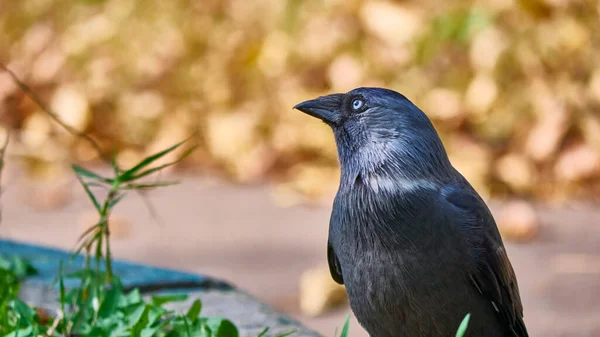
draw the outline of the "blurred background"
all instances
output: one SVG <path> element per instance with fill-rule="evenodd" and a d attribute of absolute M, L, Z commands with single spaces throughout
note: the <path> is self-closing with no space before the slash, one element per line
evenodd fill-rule
<path fill-rule="evenodd" d="M 26 83 L 68 126 L 95 139 L 106 153 L 114 153 L 123 168 L 193 135 L 191 142 L 200 146 L 192 155 L 161 176 L 180 180 L 182 184 L 153 191 L 145 200 L 133 194 L 116 208 L 112 223 L 116 257 L 204 273 L 229 280 L 326 335 L 332 335 L 348 311 L 342 289 L 331 282 L 326 266 L 325 249 L 330 207 L 339 179 L 334 139 L 327 125 L 291 109 L 299 101 L 334 92 L 344 92 L 359 86 L 383 86 L 402 92 L 429 115 L 442 137 L 453 164 L 491 204 L 519 278 L 526 318 L 532 336 L 600 336 L 600 117 L 600 0 L 385 1 L 381 0 L 78 0 L 0 0 L 0 61 Z M 93 210 L 71 171 L 73 161 L 102 171 L 108 169 L 94 148 L 53 121 L 5 72 L 0 73 L 0 139 L 11 133 L 2 180 L 3 219 L 0 236 L 72 249 L 80 233 L 95 222 Z M 351 332 L 356 336 L 367 336 L 354 321 Z"/>

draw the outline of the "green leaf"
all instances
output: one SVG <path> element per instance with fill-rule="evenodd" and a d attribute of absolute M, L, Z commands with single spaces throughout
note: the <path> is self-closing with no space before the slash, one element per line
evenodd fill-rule
<path fill-rule="evenodd" d="M 73 164 L 72 167 L 76 174 L 77 175 L 104 182 L 113 184 L 113 180 L 101 176 L 93 172 L 87 170 L 77 165 Z"/>
<path fill-rule="evenodd" d="M 350 315 L 348 314 L 346 317 L 343 328 L 341 332 L 340 337 L 347 337 L 349 332 Z"/>
<path fill-rule="evenodd" d="M 84 336 L 88 336 L 92 333 L 94 329 L 92 327 L 88 322 L 92 320 L 91 316 L 81 315 L 76 322 L 80 322 L 80 323 L 74 332 L 74 335 Z"/>
<path fill-rule="evenodd" d="M 23 337 L 32 336 L 33 331 L 33 327 L 31 326 L 29 326 L 23 329 L 19 329 L 14 331 L 13 332 L 6 335 L 3 337 Z"/>
<path fill-rule="evenodd" d="M 93 234 L 89 235 L 83 239 L 83 241 L 77 248 L 73 253 L 72 252 L 69 259 L 69 263 L 73 262 L 74 259 L 80 254 L 83 249 L 87 247 L 94 238 L 99 230 L 100 226 L 96 225 L 91 229 L 97 229 L 96 233 L 92 232 Z"/>
<path fill-rule="evenodd" d="M 199 320 L 193 323 L 189 322 L 186 316 L 176 316 L 170 323 L 169 329 L 174 333 L 166 335 L 168 336 L 181 336 L 190 337 L 188 336 L 197 337 L 214 337 L 211 334 L 209 329 L 204 325 Z"/>
<path fill-rule="evenodd" d="M 28 261 L 22 258 L 17 257 L 13 257 L 12 265 L 13 271 L 17 277 L 22 278 L 33 275 L 37 274 L 37 271 L 32 267 Z"/>
<path fill-rule="evenodd" d="M 114 175 L 117 176 L 119 175 L 120 169 L 118 163 L 118 157 L 117 159 L 118 152 L 116 147 L 113 147 L 113 152 L 111 160 L 111 165 L 113 169 Z"/>
<path fill-rule="evenodd" d="M 198 146 L 194 146 L 188 150 L 181 156 L 176 160 L 145 171 L 134 177 L 132 180 L 136 180 L 149 175 L 153 173 L 161 170 L 165 168 L 173 165 L 176 164 L 184 159 L 188 156 L 195 151 Z"/>
<path fill-rule="evenodd" d="M 149 325 L 155 324 L 159 319 L 167 313 L 170 312 L 164 308 L 157 306 L 150 306 L 148 313 L 148 317 Z"/>
<path fill-rule="evenodd" d="M 65 294 L 65 303 L 73 303 L 76 299 L 79 292 L 79 289 L 75 288 L 71 289 Z"/>
<path fill-rule="evenodd" d="M 297 332 L 295 331 L 297 330 L 292 330 L 292 331 L 285 333 L 277 335 L 276 337 L 286 337 L 291 335 Z"/>
<path fill-rule="evenodd" d="M 110 202 L 108 207 L 111 208 L 112 208 L 119 202 L 127 195 L 126 193 L 122 193 L 119 195 Z"/>
<path fill-rule="evenodd" d="M 7 315 L 9 302 L 17 296 L 19 291 L 20 285 L 19 281 L 15 274 L 11 271 L 6 269 L 0 269 L 0 333 L 4 331 L 2 327 L 8 324 L 7 322 L 9 318 Z"/>
<path fill-rule="evenodd" d="M 193 322 L 197 319 L 201 312 L 202 306 L 202 302 L 198 299 L 196 300 L 195 300 L 190 308 L 187 313 L 186 316 L 189 320 Z"/>
<path fill-rule="evenodd" d="M 11 263 L 8 258 L 1 254 L 0 255 L 0 269 L 9 270 L 11 270 Z"/>
<path fill-rule="evenodd" d="M 37 270 L 25 259 L 21 257 L 17 256 L 7 256 L 0 253 L 0 269 L 8 270 L 12 273 L 19 279 L 20 279 L 37 274 Z"/>
<path fill-rule="evenodd" d="M 191 330 L 186 317 L 183 317 L 183 320 L 185 328 L 186 334 L 188 337 L 192 337 L 192 335 Z"/>
<path fill-rule="evenodd" d="M 18 299 L 14 299 L 10 302 L 10 306 L 14 311 L 17 315 L 25 319 L 30 322 L 35 322 L 33 321 L 37 318 L 37 314 L 36 311 L 24 302 Z"/>
<path fill-rule="evenodd" d="M 269 331 L 269 327 L 267 327 L 256 337 L 262 337 Z"/>
<path fill-rule="evenodd" d="M 83 240 L 90 237 L 94 237 L 97 233 L 93 232 L 101 230 L 100 225 L 100 223 L 96 223 L 87 229 L 82 233 L 80 235 L 77 242 L 81 242 L 82 240 L 87 241 L 89 240 Z M 84 242 L 76 251 L 75 255 L 79 255 L 78 251 L 79 251 L 89 242 Z"/>
<path fill-rule="evenodd" d="M 456 334 L 456 337 L 463 337 L 467 329 L 470 318 L 470 313 L 468 313 L 464 318 L 460 325 Z"/>
<path fill-rule="evenodd" d="M 152 296 L 151 300 L 153 305 L 157 306 L 161 306 L 164 304 L 172 302 L 178 302 L 186 300 L 189 296 L 185 294 L 173 294 L 171 295 L 162 295 Z"/>
<path fill-rule="evenodd" d="M 127 294 L 123 296 L 122 296 L 119 302 L 119 307 L 123 308 L 131 305 L 141 303 L 142 299 L 138 288 L 136 288 L 132 290 Z"/>
<path fill-rule="evenodd" d="M 132 336 L 138 336 L 143 328 L 147 327 L 148 323 L 148 306 L 144 303 L 141 303 L 134 305 L 128 310 L 129 314 L 127 314 L 127 325 L 131 328 Z"/>
<path fill-rule="evenodd" d="M 96 336 L 100 337 L 111 336 L 117 336 L 118 334 L 125 333 L 127 329 L 126 328 L 124 322 L 124 315 L 120 312 L 116 312 L 108 318 L 102 318 L 98 317 L 95 321 L 94 326 L 89 333 L 89 336 Z"/>
<path fill-rule="evenodd" d="M 205 322 L 212 332 L 212 337 L 238 337 L 238 331 L 236 326 L 230 321 L 226 319 L 218 317 L 212 318 L 207 318 Z"/>
<path fill-rule="evenodd" d="M 168 182 L 159 182 L 151 184 L 128 184 L 122 188 L 127 190 L 134 189 L 149 189 L 153 188 L 171 186 L 176 185 L 180 183 L 179 181 L 172 181 Z"/>
<path fill-rule="evenodd" d="M 112 315 L 116 313 L 119 306 L 120 299 L 123 295 L 120 289 L 116 287 L 113 287 L 107 292 L 102 302 L 98 311 L 98 317 L 103 318 L 107 318 Z"/>
<path fill-rule="evenodd" d="M 146 158 L 132 168 L 126 171 L 120 175 L 117 179 L 120 182 L 128 182 L 136 179 L 140 176 L 136 177 L 135 175 L 138 171 L 149 165 L 153 162 L 173 151 L 189 140 L 192 137 L 190 137 L 180 142 L 165 150 L 159 152 Z"/>
<path fill-rule="evenodd" d="M 126 318 L 122 312 L 117 311 L 114 314 L 107 318 L 97 318 L 94 329 L 98 327 L 100 335 L 105 336 L 118 336 L 116 335 L 127 333 L 127 327 L 125 323 Z"/>
<path fill-rule="evenodd" d="M 103 277 L 105 274 L 105 272 L 88 269 L 82 269 L 66 274 L 65 277 L 67 279 L 73 279 L 86 280 L 93 277 Z"/>
<path fill-rule="evenodd" d="M 100 205 L 95 196 L 89 187 L 86 182 L 84 182 L 80 175 L 76 173 L 76 177 L 84 189 L 89 198 L 92 202 L 95 208 L 98 213 L 102 213 L 102 209 Z"/>
<path fill-rule="evenodd" d="M 138 321 L 133 328 L 133 335 L 136 336 L 141 336 L 141 333 L 144 329 L 149 327 L 148 314 L 148 307 L 146 306 L 144 311 L 142 315 Z"/>
<path fill-rule="evenodd" d="M 155 335 L 159 330 L 161 328 L 157 327 L 152 327 L 154 328 L 146 328 L 142 329 L 141 334 L 140 332 L 140 337 L 150 337 L 155 336 Z"/>
<path fill-rule="evenodd" d="M 63 268 L 62 259 L 59 263 L 59 293 L 60 297 L 59 297 L 61 308 L 63 315 L 66 315 L 65 308 L 65 304 L 66 302 L 64 281 L 63 272 Z"/>

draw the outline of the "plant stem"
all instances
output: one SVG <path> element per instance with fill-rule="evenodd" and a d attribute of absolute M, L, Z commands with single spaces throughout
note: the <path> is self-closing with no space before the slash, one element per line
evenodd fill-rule
<path fill-rule="evenodd" d="M 105 255 L 107 278 L 107 282 L 111 282 L 112 278 L 112 266 L 110 244 L 110 240 L 109 219 L 111 207 L 110 206 L 116 197 L 117 197 L 120 186 L 119 180 L 115 180 L 107 197 L 104 203 L 100 215 L 101 219 L 100 227 L 101 233 L 99 241 L 97 244 L 101 245 L 103 235 L 106 239 L 106 248 Z M 97 254 L 97 258 L 100 259 L 101 258 L 100 254 Z"/>
<path fill-rule="evenodd" d="M 17 75 L 3 64 L 0 62 L 0 69 L 7 73 L 22 91 L 31 99 L 50 117 L 70 133 L 88 141 L 91 145 L 105 162 L 111 163 L 111 158 L 105 155 L 100 146 L 94 139 L 84 133 L 78 131 L 61 120 L 55 112 L 46 104 L 42 100 L 29 86 L 19 79 Z"/>

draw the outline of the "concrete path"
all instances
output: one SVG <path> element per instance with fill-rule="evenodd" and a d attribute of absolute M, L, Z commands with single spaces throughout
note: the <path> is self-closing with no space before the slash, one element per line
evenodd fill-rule
<path fill-rule="evenodd" d="M 279 208 L 274 204 L 268 186 L 240 187 L 206 178 L 182 176 L 183 184 L 156 191 L 149 195 L 162 221 L 161 225 L 153 221 L 141 199 L 133 193 L 116 208 L 115 213 L 121 223 L 115 230 L 113 253 L 120 258 L 210 275 L 225 279 L 293 316 L 326 336 L 333 336 L 335 328 L 341 325 L 349 309 L 345 307 L 319 318 L 302 318 L 297 309 L 298 278 L 305 269 L 325 263 L 325 248 L 330 208 L 300 207 Z M 524 244 L 507 243 L 507 249 L 517 273 L 525 309 L 525 319 L 532 336 L 557 337 L 600 336 L 600 209 L 586 206 L 559 209 L 538 207 L 543 223 L 541 236 L 535 242 Z M 72 248 L 79 235 L 85 228 L 86 215 L 93 209 L 77 184 L 71 184 L 46 195 L 26 189 L 22 183 L 13 178 L 2 197 L 3 214 L 0 236 L 64 248 Z M 34 198 L 59 198 L 72 192 L 71 202 L 63 208 L 52 211 L 38 211 L 26 205 Z M 363 337 L 367 334 L 353 321 L 351 336 Z M 494 205 L 492 210 L 498 210 L 501 205 Z"/>

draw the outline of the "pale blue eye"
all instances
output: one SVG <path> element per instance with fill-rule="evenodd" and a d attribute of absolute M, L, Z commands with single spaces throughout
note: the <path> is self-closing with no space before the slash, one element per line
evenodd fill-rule
<path fill-rule="evenodd" d="M 354 99 L 352 103 L 352 107 L 354 110 L 358 110 L 359 109 L 363 106 L 364 102 L 363 101 L 359 99 Z"/>

